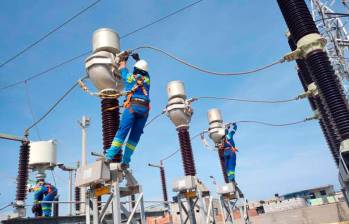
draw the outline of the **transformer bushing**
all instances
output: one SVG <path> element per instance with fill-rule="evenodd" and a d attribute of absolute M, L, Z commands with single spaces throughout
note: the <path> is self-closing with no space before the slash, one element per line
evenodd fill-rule
<path fill-rule="evenodd" d="M 170 81 L 167 87 L 168 99 L 168 103 L 166 109 L 168 116 L 174 124 L 176 126 L 180 143 L 180 147 L 185 175 L 188 176 L 195 176 L 196 172 L 191 145 L 190 136 L 188 131 L 191 118 L 193 111 L 190 105 L 187 100 L 187 96 L 186 96 L 183 82 L 179 81 Z"/>
<path fill-rule="evenodd" d="M 243 195 L 241 191 L 236 184 L 229 182 L 226 170 L 224 158 L 224 140 L 226 133 L 221 112 L 218 108 L 213 108 L 208 111 L 208 120 L 209 126 L 208 130 L 209 136 L 213 141 L 217 149 L 225 184 L 217 186 L 217 192 L 220 198 L 219 202 L 220 202 L 224 223 L 235 223 L 232 215 L 234 210 L 237 208 L 239 209 L 241 215 L 241 219 L 242 223 L 249 224 L 249 217 L 247 211 L 247 202 Z"/>
<path fill-rule="evenodd" d="M 20 151 L 18 169 L 17 183 L 16 194 L 16 207 L 18 214 L 19 217 L 25 217 L 25 207 L 24 203 L 26 198 L 27 192 L 27 184 L 29 173 L 29 162 L 30 148 L 29 141 L 23 141 L 20 147 Z"/>
<path fill-rule="evenodd" d="M 210 219 L 213 213 L 206 210 L 204 199 L 204 197 L 209 196 L 210 205 L 212 202 L 212 198 L 210 195 L 209 191 L 204 185 L 196 176 L 196 172 L 190 138 L 189 132 L 188 132 L 190 120 L 193 113 L 190 103 L 186 96 L 183 82 L 179 81 L 172 81 L 167 84 L 168 102 L 166 109 L 167 115 L 175 125 L 177 129 L 180 143 L 180 147 L 184 169 L 185 177 L 174 181 L 173 190 L 178 193 L 177 197 L 180 217 L 182 224 L 187 222 L 183 219 L 184 212 L 187 216 L 186 219 L 192 224 L 196 224 L 195 211 L 198 209 L 203 220 Z M 183 209 L 185 201 L 187 204 L 187 209 Z"/>
<path fill-rule="evenodd" d="M 85 66 L 90 80 L 100 93 L 104 94 L 101 100 L 102 126 L 103 138 L 103 151 L 105 155 L 107 149 L 111 146 L 113 139 L 119 127 L 119 122 L 120 118 L 118 100 L 116 97 L 108 97 L 108 95 L 116 94 L 121 92 L 123 85 L 120 75 L 115 74 L 118 59 L 115 55 L 120 52 L 120 44 L 119 35 L 111 29 L 102 28 L 95 31 L 93 35 L 93 54 L 86 59 Z M 121 150 L 114 158 L 113 162 L 121 162 L 122 152 Z"/>
<path fill-rule="evenodd" d="M 326 42 L 320 35 L 304 0 L 277 0 L 288 27 L 297 45 L 297 50 L 293 52 L 299 57 L 304 58 L 313 80 L 318 89 L 319 95 L 322 103 L 326 111 L 330 116 L 330 119 L 335 129 L 338 133 L 340 142 L 340 161 L 339 165 L 340 177 L 340 181 L 342 186 L 345 190 L 347 192 L 345 196 L 348 197 L 349 187 L 349 116 L 348 103 L 344 95 L 343 89 L 333 69 L 327 54 L 324 50 Z"/>
<path fill-rule="evenodd" d="M 225 183 L 228 183 L 228 179 L 225 165 L 224 160 L 224 150 L 223 139 L 225 136 L 225 128 L 223 123 L 223 119 L 220 110 L 216 108 L 215 108 L 208 110 L 208 115 L 209 127 L 208 132 L 209 130 L 209 136 L 213 141 L 214 142 L 218 152 L 218 155 L 221 167 L 222 173 Z"/>
<path fill-rule="evenodd" d="M 313 80 L 318 88 L 319 94 L 322 102 L 332 119 L 333 125 L 338 132 L 341 139 L 339 140 L 343 141 L 349 138 L 349 114 L 348 105 L 344 95 L 343 90 L 333 70 L 329 60 L 323 48 L 325 44 L 323 38 L 320 36 L 315 24 L 304 0 L 278 0 L 278 3 L 290 31 L 296 43 L 301 55 L 304 59 L 307 65 Z"/>
<path fill-rule="evenodd" d="M 340 143 L 338 134 L 333 126 L 333 124 L 330 120 L 329 115 L 326 111 L 323 105 L 316 89 L 316 86 L 313 81 L 307 66 L 304 59 L 297 59 L 296 62 L 298 67 L 297 72 L 299 78 L 303 87 L 304 91 L 309 93 L 309 91 L 314 90 L 308 98 L 311 107 L 313 111 L 317 111 L 320 115 L 319 123 L 327 143 L 331 151 L 331 153 L 337 166 L 339 165 L 339 151 Z M 297 50 L 297 47 L 291 36 L 292 35 L 288 35 L 288 42 L 292 51 Z"/>

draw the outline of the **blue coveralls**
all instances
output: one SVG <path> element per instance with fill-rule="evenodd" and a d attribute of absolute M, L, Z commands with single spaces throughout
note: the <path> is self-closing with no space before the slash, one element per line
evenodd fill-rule
<path fill-rule="evenodd" d="M 55 198 L 57 194 L 57 188 L 52 185 L 48 183 L 40 182 L 34 188 L 34 203 L 39 203 L 37 202 L 41 199 L 44 201 L 54 201 Z M 45 217 L 50 217 L 51 215 L 52 207 L 52 203 L 41 203 L 42 207 L 42 210 Z"/>
<path fill-rule="evenodd" d="M 123 156 L 122 163 L 128 165 L 139 141 L 146 123 L 148 117 L 149 111 L 149 102 L 150 78 L 148 73 L 146 71 L 146 75 L 137 74 L 129 73 L 127 68 L 123 68 L 120 72 L 125 84 L 125 90 L 129 91 L 133 89 L 137 83 L 137 80 L 143 79 L 143 86 L 147 94 L 146 96 L 143 91 L 140 87 L 133 93 L 131 99 L 139 99 L 148 103 L 148 106 L 143 105 L 135 103 L 131 103 L 130 107 L 125 109 L 122 115 L 120 126 L 113 140 L 111 147 L 107 151 L 106 158 L 111 161 L 120 150 L 129 132 L 129 136 L 125 146 L 125 151 Z"/>
<path fill-rule="evenodd" d="M 232 128 L 229 132 L 229 130 L 226 130 L 227 133 L 225 137 L 224 148 L 224 156 L 225 166 L 229 182 L 231 182 L 235 181 L 235 177 L 236 157 L 236 152 L 234 151 L 237 151 L 235 147 L 235 143 L 233 137 L 237 129 L 237 125 L 234 123 Z"/>

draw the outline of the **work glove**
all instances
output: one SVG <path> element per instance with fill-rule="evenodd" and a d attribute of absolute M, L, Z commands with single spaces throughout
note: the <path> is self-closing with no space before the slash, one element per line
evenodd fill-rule
<path fill-rule="evenodd" d="M 134 53 L 132 54 L 131 55 L 131 56 L 136 62 L 140 60 L 140 57 L 138 53 Z"/>
<path fill-rule="evenodd" d="M 128 51 L 124 51 L 122 52 L 118 55 L 119 59 L 119 61 L 127 61 L 129 56 L 129 52 Z"/>

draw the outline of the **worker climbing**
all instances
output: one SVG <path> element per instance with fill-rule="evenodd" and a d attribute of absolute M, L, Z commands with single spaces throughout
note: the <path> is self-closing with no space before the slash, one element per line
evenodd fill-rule
<path fill-rule="evenodd" d="M 130 73 L 126 67 L 128 55 L 121 58 L 119 63 L 118 70 L 125 84 L 125 90 L 127 94 L 124 104 L 124 111 L 121 119 L 120 126 L 112 142 L 111 146 L 106 153 L 106 160 L 110 162 L 119 152 L 129 132 L 129 135 L 125 147 L 125 151 L 122 160 L 121 167 L 124 169 L 128 168 L 130 163 L 131 157 L 134 152 L 142 134 L 148 117 L 150 107 L 149 106 L 150 101 L 149 97 L 150 83 L 150 77 L 148 71 L 148 65 L 146 61 L 141 59 L 137 53 L 134 53 L 130 56 L 137 62 L 134 65 L 133 72 Z"/>
<path fill-rule="evenodd" d="M 237 127 L 236 123 L 233 123 L 231 128 L 231 125 L 228 125 L 225 130 L 226 134 L 223 140 L 224 142 L 224 156 L 226 172 L 228 179 L 228 181 L 234 183 L 235 185 L 235 174 L 236 160 L 236 156 L 237 148 L 235 147 L 235 143 L 233 137 L 237 129 Z"/>
<path fill-rule="evenodd" d="M 29 190 L 34 192 L 34 204 L 32 208 L 32 212 L 36 215 L 34 216 L 40 216 L 44 215 L 46 217 L 50 217 L 51 215 L 52 207 L 52 203 L 49 202 L 55 201 L 54 200 L 57 195 L 57 188 L 51 184 L 44 181 L 44 179 L 39 179 L 34 187 L 33 187 Z"/>

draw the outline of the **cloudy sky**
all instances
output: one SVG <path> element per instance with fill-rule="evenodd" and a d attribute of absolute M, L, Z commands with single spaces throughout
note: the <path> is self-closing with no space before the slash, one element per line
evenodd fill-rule
<path fill-rule="evenodd" d="M 193 7 L 122 40 L 121 44 L 123 49 L 135 48 L 141 45 L 153 45 L 175 54 L 192 63 L 214 71 L 242 71 L 271 63 L 290 51 L 285 36 L 286 26 L 276 2 L 272 0 L 257 1 L 235 0 L 205 0 Z M 249 200 L 270 198 L 276 193 L 285 193 L 326 184 L 335 184 L 338 188 L 337 171 L 317 122 L 313 121 L 301 125 L 279 128 L 250 124 L 240 124 L 236 136 L 236 142 L 238 149 L 237 181 Z M 135 0 L 124 1 L 102 0 L 99 4 L 23 55 L 0 69 L 0 81 L 1 87 L 22 79 L 91 49 L 91 39 L 93 31 L 102 27 L 110 27 L 122 35 L 193 2 L 189 1 L 149 0 L 145 1 Z M 233 77 L 217 77 L 198 72 L 151 50 L 143 50 L 140 55 L 149 62 L 152 85 L 151 93 L 152 105 L 151 118 L 159 113 L 166 105 L 166 84 L 172 80 L 181 80 L 185 83 L 188 97 L 213 96 L 253 99 L 286 99 L 294 97 L 303 92 L 296 74 L 295 63 L 286 63 L 252 75 Z M 2 33 L 0 40 L 0 62 L 4 61 L 55 27 L 93 1 L 74 0 L 29 1 L 14 0 L 1 2 L 0 24 Z M 102 147 L 100 100 L 86 94 L 80 89 L 76 89 L 38 127 L 42 140 L 54 139 L 58 140 L 58 160 L 71 166 L 81 158 L 81 130 L 77 122 L 83 114 L 91 117 L 91 125 L 88 129 L 88 151 L 99 151 Z M 220 107 L 226 122 L 241 120 L 254 120 L 278 123 L 298 121 L 313 115 L 306 100 L 282 104 L 254 104 L 207 100 L 201 100 L 193 104 L 194 112 L 190 129 L 191 136 L 207 128 L 207 110 L 213 107 Z M 158 171 L 147 166 L 148 162 L 158 163 L 160 159 L 175 151 L 179 144 L 175 127 L 165 115 L 146 128 L 131 165 L 136 177 L 143 186 L 146 200 L 162 200 Z M 84 57 L 27 83 L 34 114 L 39 117 L 79 78 L 84 74 Z M 23 84 L 0 92 L 0 132 L 22 136 L 24 128 L 33 122 Z M 0 139 L 0 172 L 2 183 L 0 187 L 0 206 L 14 200 L 19 144 Z M 216 152 L 206 149 L 197 138 L 192 143 L 198 176 L 211 190 L 216 190 L 209 177 L 213 174 L 221 184 L 222 177 Z M 183 175 L 181 158 L 178 154 L 165 162 L 169 193 L 174 196 L 171 190 L 172 180 Z M 67 174 L 55 169 L 57 185 L 63 200 L 67 199 Z M 40 140 L 35 129 L 29 135 L 32 141 Z M 47 179 L 52 182 L 52 176 Z"/>

